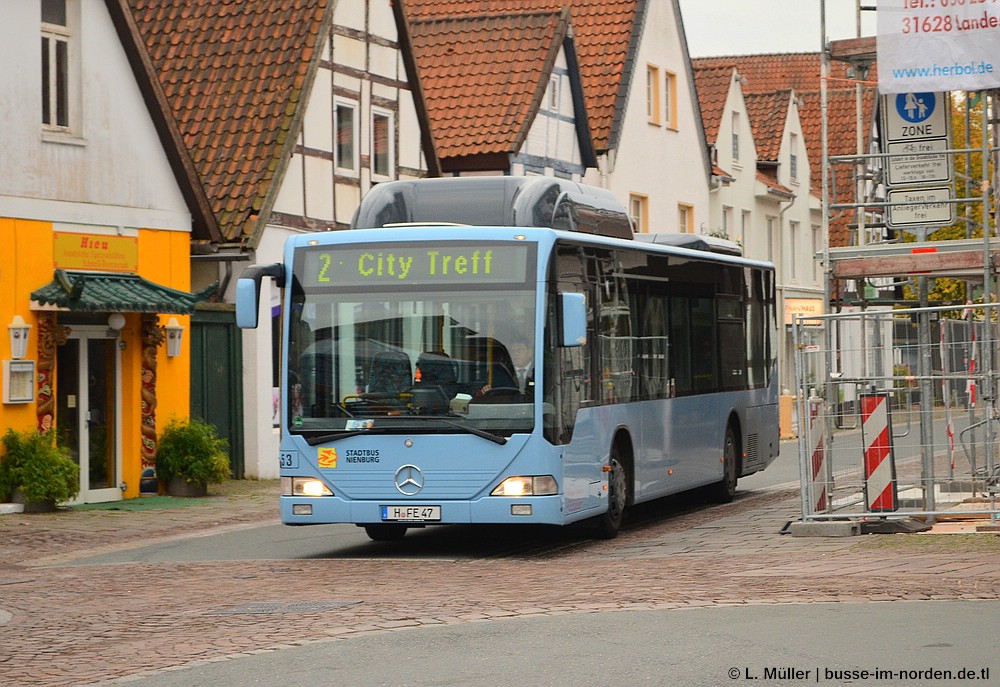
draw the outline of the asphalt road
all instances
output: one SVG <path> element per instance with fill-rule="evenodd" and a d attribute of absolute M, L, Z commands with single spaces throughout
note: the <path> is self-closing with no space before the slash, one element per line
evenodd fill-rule
<path fill-rule="evenodd" d="M 681 685 L 688 687 L 752 684 L 757 685 L 947 685 L 996 684 L 1000 679 L 1000 664 L 995 651 L 996 618 L 1000 616 L 1000 602 L 853 603 L 734 607 L 578 614 L 514 619 L 415 629 L 328 641 L 174 671 L 127 683 L 136 687 L 164 687 L 323 684 L 388 687 L 461 685 L 467 687 L 493 687 L 497 685 Z"/>

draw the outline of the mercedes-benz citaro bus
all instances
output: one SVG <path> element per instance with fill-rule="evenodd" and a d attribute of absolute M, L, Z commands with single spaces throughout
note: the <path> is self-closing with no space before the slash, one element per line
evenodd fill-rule
<path fill-rule="evenodd" d="M 364 197 L 349 230 L 299 235 L 288 239 L 281 264 L 249 266 L 237 283 L 237 321 L 243 328 L 257 327 L 261 278 L 272 277 L 281 290 L 281 520 L 288 525 L 356 523 L 374 540 L 399 540 L 409 528 L 441 524 L 567 524 L 586 521 L 598 537 L 616 536 L 631 505 L 704 486 L 721 502 L 733 499 L 738 477 L 764 469 L 779 452 L 774 268 L 771 264 L 742 258 L 736 244 L 683 234 L 634 235 L 626 211 L 608 191 L 554 178 L 506 176 L 412 180 L 379 184 Z"/>

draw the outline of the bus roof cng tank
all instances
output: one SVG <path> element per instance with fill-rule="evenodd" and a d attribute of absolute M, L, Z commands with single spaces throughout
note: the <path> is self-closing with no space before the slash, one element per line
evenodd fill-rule
<path fill-rule="evenodd" d="M 695 250 L 702 250 L 727 255 L 742 256 L 742 250 L 741 245 L 733 241 L 707 235 L 700 235 L 685 233 L 644 233 L 636 235 L 635 239 L 645 242 L 663 245 L 667 245 Z"/>
<path fill-rule="evenodd" d="M 545 227 L 629 239 L 633 239 L 633 230 L 625 207 L 607 190 L 552 177 L 496 176 L 492 177 L 464 177 L 405 180 L 383 183 L 375 186 L 366 194 L 354 216 L 351 227 L 356 229 L 413 224 L 454 224 L 480 226 Z"/>

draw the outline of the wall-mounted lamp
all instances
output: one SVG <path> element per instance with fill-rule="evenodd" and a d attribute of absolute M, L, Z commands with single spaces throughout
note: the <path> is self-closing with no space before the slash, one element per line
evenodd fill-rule
<path fill-rule="evenodd" d="M 164 327 L 166 337 L 167 357 L 175 357 L 180 354 L 182 341 L 185 327 L 179 324 L 176 318 L 171 317 L 168 322 Z"/>
<path fill-rule="evenodd" d="M 109 315 L 107 323 L 109 328 L 116 331 L 120 331 L 124 326 L 126 322 L 124 315 L 121 313 L 116 312 Z"/>
<path fill-rule="evenodd" d="M 21 315 L 15 315 L 11 323 L 8 327 L 11 347 L 11 355 L 13 359 L 21 359 L 26 356 L 29 336 L 31 325 L 27 324 Z"/>

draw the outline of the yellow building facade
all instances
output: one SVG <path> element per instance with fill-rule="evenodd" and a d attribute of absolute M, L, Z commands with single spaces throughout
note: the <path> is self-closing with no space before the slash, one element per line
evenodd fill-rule
<path fill-rule="evenodd" d="M 0 234 L 8 237 L 7 250 L 0 252 L 0 321 L 8 326 L 0 347 L 4 370 L 0 424 L 7 429 L 54 431 L 58 441 L 70 448 L 81 469 L 79 502 L 103 502 L 139 496 L 143 470 L 154 465 L 156 436 L 172 417 L 187 418 L 190 405 L 189 315 L 199 297 L 190 293 L 190 233 L 184 230 L 140 229 L 73 224 L 0 217 Z"/>

